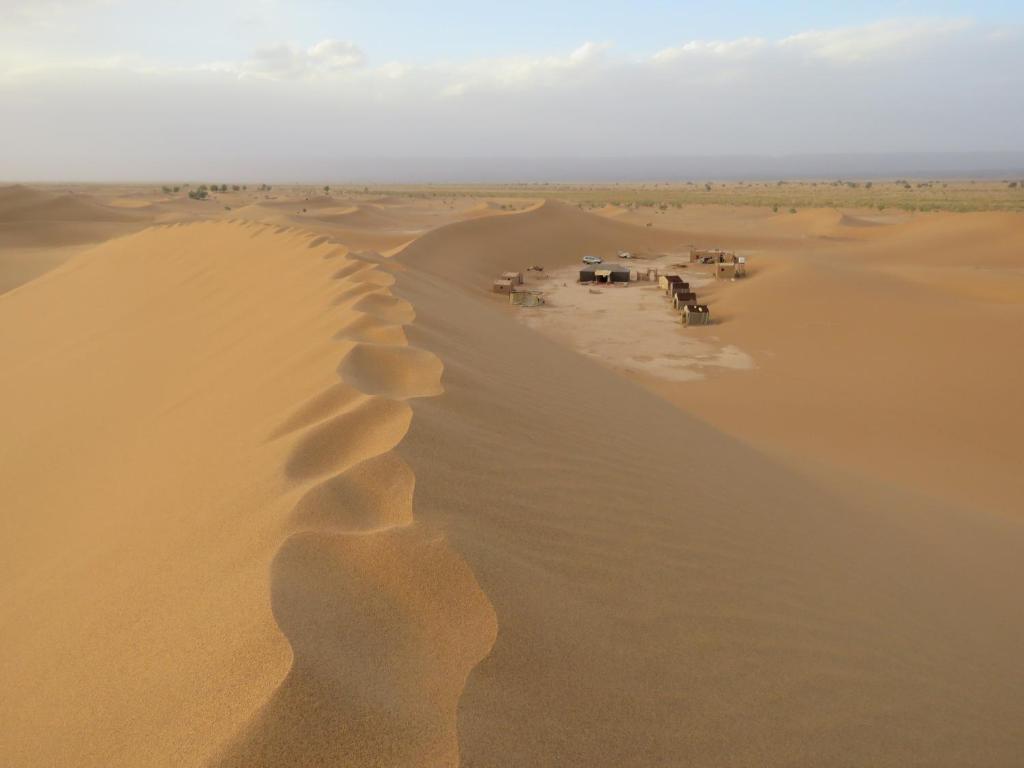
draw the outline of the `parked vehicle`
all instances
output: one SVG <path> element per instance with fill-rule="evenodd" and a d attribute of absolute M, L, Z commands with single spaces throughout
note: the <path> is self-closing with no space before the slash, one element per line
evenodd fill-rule
<path fill-rule="evenodd" d="M 591 255 L 586 255 L 582 257 L 582 262 L 589 264 L 599 264 L 603 261 L 600 257 Z"/>

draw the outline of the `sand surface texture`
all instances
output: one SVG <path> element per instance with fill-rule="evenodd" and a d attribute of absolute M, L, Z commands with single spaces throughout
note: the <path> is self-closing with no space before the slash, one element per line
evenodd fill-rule
<path fill-rule="evenodd" d="M 196 204 L 127 188 L 0 190 L 0 269 L 11 278 L 0 298 L 0 764 L 7 766 L 232 766 L 1017 765 L 1024 750 L 1024 530 L 1020 507 L 1021 360 L 1024 229 L 1019 213 L 895 215 L 693 207 L 658 216 L 655 227 L 633 210 L 584 211 L 556 202 L 399 196 L 318 196 L 291 189 Z M 688 244 L 732 247 L 751 256 L 750 278 L 701 286 L 717 323 L 684 329 L 663 306 L 605 307 L 615 323 L 548 307 L 520 310 L 489 290 L 499 272 L 544 264 L 548 282 L 570 274 L 584 253 L 676 251 Z M 693 366 L 695 377 L 621 363 L 631 338 L 657 341 L 653 356 L 736 348 L 750 364 Z"/>

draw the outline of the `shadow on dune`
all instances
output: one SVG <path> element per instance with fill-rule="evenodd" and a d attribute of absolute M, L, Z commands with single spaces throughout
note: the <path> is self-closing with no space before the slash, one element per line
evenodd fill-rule
<path fill-rule="evenodd" d="M 272 564 L 272 605 L 276 620 L 292 646 L 295 661 L 287 677 L 246 728 L 212 764 L 218 768 L 263 766 L 269 768 L 303 765 L 385 766 L 413 765 L 452 766 L 459 764 L 456 716 L 458 700 L 470 670 L 491 650 L 496 634 L 496 617 L 465 561 L 450 551 L 443 538 L 418 525 L 371 535 L 296 533 L 283 546 Z"/>

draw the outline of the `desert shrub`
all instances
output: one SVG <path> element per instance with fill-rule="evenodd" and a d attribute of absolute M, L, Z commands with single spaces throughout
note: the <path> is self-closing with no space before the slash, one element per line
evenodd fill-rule
<path fill-rule="evenodd" d="M 1008 184 L 1008 187 L 1012 189 L 1018 187 L 1018 182 L 1014 181 Z"/>
<path fill-rule="evenodd" d="M 329 194 L 330 192 L 330 187 L 329 185 L 325 185 L 323 189 L 325 194 Z"/>
<path fill-rule="evenodd" d="M 797 213 L 797 209 L 794 207 L 789 208 L 789 214 L 793 214 Z"/>
<path fill-rule="evenodd" d="M 165 185 L 161 187 L 163 194 L 169 194 L 171 191 L 170 187 L 166 185 Z"/>
<path fill-rule="evenodd" d="M 173 192 L 176 193 L 180 192 L 181 187 L 177 185 L 176 184 L 173 188 Z"/>
<path fill-rule="evenodd" d="M 777 213 L 779 208 L 778 204 L 774 204 L 772 207 L 772 211 L 776 213 Z"/>
<path fill-rule="evenodd" d="M 236 184 L 232 186 L 233 191 L 239 191 L 240 189 L 239 185 Z"/>
<path fill-rule="evenodd" d="M 867 189 L 871 189 L 873 186 L 873 182 L 869 181 L 868 180 L 865 184 L 865 188 Z"/>

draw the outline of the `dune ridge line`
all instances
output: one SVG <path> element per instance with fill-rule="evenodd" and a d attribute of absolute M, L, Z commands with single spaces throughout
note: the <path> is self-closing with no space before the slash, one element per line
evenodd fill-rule
<path fill-rule="evenodd" d="M 294 652 L 290 671 L 270 699 L 213 763 L 218 766 L 318 764 L 337 761 L 350 765 L 459 765 L 456 708 L 469 673 L 490 651 L 498 634 L 495 612 L 464 560 L 449 547 L 443 534 L 414 520 L 415 474 L 394 450 L 408 432 L 412 414 L 407 399 L 442 395 L 443 362 L 432 353 L 409 344 L 403 329 L 416 318 L 413 306 L 391 294 L 392 275 L 378 266 L 379 256 L 348 253 L 333 278 L 340 283 L 331 307 L 342 306 L 350 318 L 334 337 L 347 348 L 337 368 L 339 381 L 302 405 L 271 434 L 270 439 L 295 439 L 284 472 L 293 480 L 314 482 L 293 507 L 289 524 L 296 530 L 284 541 L 270 565 L 273 616 Z"/>

